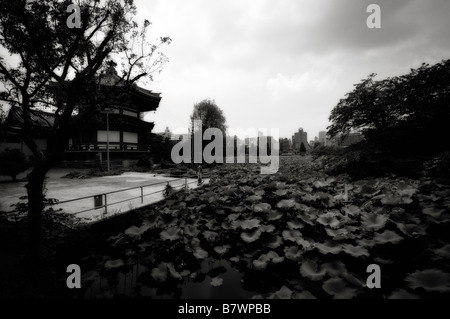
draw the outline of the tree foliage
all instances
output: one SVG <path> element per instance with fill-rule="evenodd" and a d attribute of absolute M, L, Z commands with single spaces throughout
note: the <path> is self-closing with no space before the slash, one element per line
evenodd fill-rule
<path fill-rule="evenodd" d="M 28 178 L 27 188 L 29 204 L 28 219 L 33 246 L 39 243 L 40 222 L 43 205 L 43 183 L 48 170 L 62 158 L 71 130 L 77 128 L 77 121 L 82 121 L 91 115 L 103 105 L 108 94 L 99 94 L 101 81 L 108 66 L 114 65 L 113 58 L 121 72 L 120 78 L 110 86 L 129 88 L 138 80 L 151 79 L 152 74 L 160 72 L 162 65 L 168 60 L 159 51 L 160 46 L 171 41 L 168 37 L 160 38 L 157 44 L 150 44 L 146 37 L 147 31 L 150 24 L 147 20 L 141 26 L 133 20 L 136 13 L 136 8 L 132 0 L 83 0 L 77 1 L 80 11 L 80 28 L 71 28 L 66 24 L 71 12 L 66 11 L 72 0 L 20 0 L 16 1 L 0 0 L 0 47 L 10 55 L 8 58 L 0 57 L 0 100 L 20 108 L 23 123 L 19 136 L 33 153 L 35 159 L 33 169 Z M 31 120 L 32 109 L 47 107 L 54 113 L 54 121 L 49 130 L 47 143 L 53 147 L 48 149 L 46 154 L 39 152 L 34 138 L 37 125 Z"/>
<path fill-rule="evenodd" d="M 439 139 L 446 134 L 446 126 L 450 119 L 450 60 L 446 60 L 432 66 L 425 64 L 405 75 L 375 81 L 375 74 L 370 75 L 359 83 L 355 85 L 355 89 L 351 92 L 334 107 L 329 118 L 332 123 L 328 128 L 328 134 L 332 137 L 339 133 L 346 134 L 353 130 L 360 130 L 364 133 L 367 140 L 383 149 L 413 152 L 424 151 L 424 152 L 437 151 L 448 148 L 450 143 L 447 139 Z M 432 143 L 438 139 L 440 143 Z"/>
<path fill-rule="evenodd" d="M 205 99 L 200 102 L 195 104 L 194 107 L 193 112 L 191 116 L 191 121 L 196 120 L 202 120 L 203 131 L 209 128 L 216 128 L 222 131 L 225 137 L 225 132 L 227 127 L 226 124 L 226 118 L 223 111 L 219 108 L 214 100 L 209 99 Z"/>
<path fill-rule="evenodd" d="M 214 100 L 209 99 L 205 99 L 200 102 L 195 104 L 193 111 L 190 117 L 191 121 L 191 126 L 192 132 L 201 132 L 202 137 L 206 129 L 219 129 L 222 133 L 222 141 L 220 142 L 223 147 L 222 152 L 226 155 L 226 118 L 222 109 L 220 109 Z M 201 149 L 197 150 L 194 148 L 192 155 L 194 159 L 194 153 L 199 151 L 203 152 L 199 155 L 202 159 L 203 164 L 206 164 L 202 155 L 205 147 L 208 143 L 203 140 L 201 142 Z M 193 127 L 197 124 L 193 121 L 201 121 L 201 127 Z M 212 139 L 217 139 L 217 136 Z"/>
<path fill-rule="evenodd" d="M 306 153 L 306 149 L 304 144 L 302 141 L 300 145 L 300 151 L 299 149 L 300 153 Z"/>
<path fill-rule="evenodd" d="M 24 153 L 17 149 L 7 149 L 0 153 L 0 174 L 3 175 L 10 176 L 15 182 L 16 176 L 22 172 L 26 171 L 30 166 L 30 164 L 26 157 Z"/>
<path fill-rule="evenodd" d="M 170 138 L 151 133 L 150 136 L 150 146 L 152 157 L 155 163 L 167 162 L 172 163 L 171 155 L 171 151 L 173 147 L 178 141 L 172 140 Z"/>

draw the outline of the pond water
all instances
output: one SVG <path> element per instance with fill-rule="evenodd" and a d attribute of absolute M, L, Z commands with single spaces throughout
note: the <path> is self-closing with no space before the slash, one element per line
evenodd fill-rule
<path fill-rule="evenodd" d="M 86 287 L 82 297 L 87 299 L 124 297 L 127 298 L 137 298 L 141 297 L 167 299 L 177 298 L 184 299 L 217 299 L 221 298 L 232 299 L 248 299 L 259 293 L 243 288 L 244 276 L 228 261 L 208 258 L 201 263 L 200 269 L 178 280 L 169 277 L 166 281 L 156 284 L 151 277 L 151 269 L 137 262 L 120 270 L 110 271 L 100 274 L 93 271 L 83 286 Z M 212 279 L 216 277 L 222 279 L 222 283 L 218 286 L 211 285 Z"/>

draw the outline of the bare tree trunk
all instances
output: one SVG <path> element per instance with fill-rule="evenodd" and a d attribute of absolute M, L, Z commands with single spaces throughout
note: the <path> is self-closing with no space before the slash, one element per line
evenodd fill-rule
<path fill-rule="evenodd" d="M 42 213 L 44 209 L 44 184 L 46 175 L 51 168 L 63 157 L 64 151 L 67 144 L 67 138 L 69 123 L 71 112 L 67 112 L 66 118 L 60 119 L 59 128 L 52 133 L 48 138 L 47 142 L 48 146 L 47 152 L 47 156 L 42 153 L 38 148 L 29 130 L 24 130 L 22 138 L 26 144 L 32 151 L 35 158 L 34 165 L 31 173 L 27 175 L 28 182 L 26 186 L 28 198 L 28 209 L 27 222 L 28 232 L 27 253 L 32 260 L 38 260 L 41 254 L 42 234 Z M 73 110 L 74 103 L 72 100 L 71 105 Z"/>
<path fill-rule="evenodd" d="M 50 167 L 44 162 L 38 160 L 32 171 L 28 176 L 28 184 L 26 185 L 28 197 L 28 252 L 31 257 L 37 257 L 41 254 L 42 233 L 41 226 L 42 212 L 44 208 L 44 185 L 45 177 Z"/>

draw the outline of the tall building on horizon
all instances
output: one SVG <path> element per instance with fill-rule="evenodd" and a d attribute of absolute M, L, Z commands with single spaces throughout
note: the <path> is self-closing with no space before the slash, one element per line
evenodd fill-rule
<path fill-rule="evenodd" d="M 327 146 L 331 145 L 331 143 L 329 139 L 327 137 L 327 132 L 325 131 L 320 131 L 319 134 L 319 143 L 324 144 L 322 145 Z"/>
<path fill-rule="evenodd" d="M 280 152 L 281 153 L 286 153 L 290 151 L 291 149 L 291 140 L 288 138 L 280 138 L 279 142 Z"/>
<path fill-rule="evenodd" d="M 326 138 L 326 131 L 320 131 L 319 134 L 319 142 L 325 144 Z"/>
<path fill-rule="evenodd" d="M 307 136 L 307 132 L 302 129 L 304 128 L 299 128 L 298 132 L 294 133 L 294 135 L 292 137 L 292 150 L 295 152 L 300 152 L 301 148 L 302 143 L 305 149 L 306 150 L 310 150 L 311 147 L 310 146 L 308 142 Z"/>

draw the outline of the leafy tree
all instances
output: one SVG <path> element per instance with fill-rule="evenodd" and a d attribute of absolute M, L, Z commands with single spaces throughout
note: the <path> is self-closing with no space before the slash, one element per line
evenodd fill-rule
<path fill-rule="evenodd" d="M 28 196 L 28 221 L 31 252 L 39 252 L 41 233 L 41 218 L 43 207 L 43 187 L 45 177 L 50 168 L 61 160 L 71 131 L 77 129 L 77 121 L 82 121 L 107 104 L 107 92 L 100 91 L 100 85 L 105 69 L 113 64 L 111 58 L 118 60 L 122 71 L 119 81 L 110 85 L 123 88 L 124 93 L 137 81 L 146 78 L 151 80 L 151 74 L 161 71 L 161 67 L 166 61 L 164 55 L 159 54 L 159 46 L 170 41 L 168 37 L 161 38 L 158 44 L 150 45 L 145 36 L 150 23 L 146 20 L 141 28 L 133 19 L 137 9 L 131 0 L 81 0 L 77 2 L 80 9 L 80 28 L 68 28 L 67 20 L 72 13 L 66 10 L 72 2 L 67 0 L 22 0 L 16 1 L 0 0 L 0 47 L 13 57 L 6 59 L 0 57 L 0 78 L 3 88 L 0 94 L 1 100 L 21 109 L 23 124 L 19 136 L 33 153 L 35 159 L 33 170 L 28 176 L 27 192 Z M 33 137 L 39 128 L 33 121 L 31 115 L 33 109 L 46 107 L 56 115 L 48 136 L 50 147 L 45 155 L 39 151 Z"/>
<path fill-rule="evenodd" d="M 209 128 L 214 128 L 218 129 L 222 132 L 223 138 L 223 154 L 226 155 L 226 118 L 222 109 L 219 108 L 214 100 L 209 99 L 205 99 L 200 102 L 195 104 L 192 114 L 190 117 L 191 121 L 191 125 L 192 131 L 197 131 L 201 129 L 202 136 L 205 131 Z M 202 120 L 202 127 L 194 127 L 195 123 L 194 120 Z M 202 140 L 203 146 L 207 144 Z M 191 155 L 194 156 L 194 150 Z M 203 151 L 203 147 L 201 148 Z"/>
<path fill-rule="evenodd" d="M 30 166 L 30 164 L 26 157 L 24 153 L 17 149 L 7 149 L 0 153 L 0 174 L 10 176 L 16 182 L 16 176 L 20 173 L 26 171 Z"/>
<path fill-rule="evenodd" d="M 289 152 L 291 148 L 291 143 L 290 139 L 286 138 L 280 138 L 279 142 L 280 148 L 280 152 L 282 153 Z"/>
<path fill-rule="evenodd" d="M 322 143 L 318 141 L 314 141 L 314 142 L 311 148 L 313 149 L 317 149 L 316 148 L 321 146 L 322 144 Z"/>
<path fill-rule="evenodd" d="M 136 164 L 136 167 L 140 167 L 139 168 L 148 170 L 152 169 L 153 165 L 153 160 L 146 155 L 144 154 L 142 155 L 140 155 Z"/>
<path fill-rule="evenodd" d="M 226 120 L 225 116 L 223 112 L 217 105 L 214 100 L 209 99 L 205 99 L 200 102 L 195 104 L 194 107 L 193 112 L 191 116 L 191 122 L 195 120 L 202 120 L 203 132 L 209 128 L 216 128 L 222 131 L 225 136 L 226 128 Z"/>
<path fill-rule="evenodd" d="M 303 142 L 300 144 L 300 151 L 299 149 L 300 153 L 306 153 L 306 148 Z"/>
<path fill-rule="evenodd" d="M 171 186 L 169 182 L 168 181 L 163 191 L 163 197 L 166 199 L 170 197 L 170 196 L 174 194 L 175 190 L 172 185 Z"/>
<path fill-rule="evenodd" d="M 171 153 L 172 147 L 178 142 L 165 137 L 151 133 L 150 136 L 150 148 L 153 160 L 157 163 L 159 163 L 162 161 L 172 162 L 171 157 Z"/>
<path fill-rule="evenodd" d="M 419 69 L 414 69 L 408 74 L 377 81 L 374 80 L 375 74 L 371 74 L 368 78 L 355 85 L 355 89 L 351 92 L 334 107 L 329 118 L 332 123 L 328 128 L 328 133 L 332 138 L 340 133 L 344 136 L 352 130 L 359 130 L 363 132 L 369 145 L 380 150 L 400 154 L 424 154 L 433 153 L 450 148 L 450 140 L 439 138 L 446 135 L 446 127 L 450 119 L 450 60 L 446 60 L 431 66 L 423 63 Z"/>

